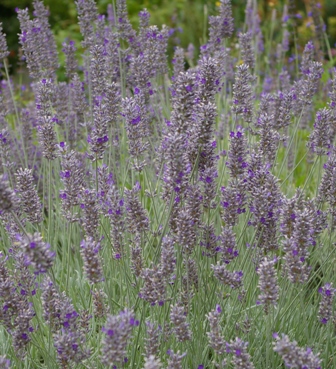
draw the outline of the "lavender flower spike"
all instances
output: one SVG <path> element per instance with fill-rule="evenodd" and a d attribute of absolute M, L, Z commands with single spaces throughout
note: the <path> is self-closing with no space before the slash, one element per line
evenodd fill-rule
<path fill-rule="evenodd" d="M 258 285 L 261 292 L 259 296 L 260 301 L 264 306 L 265 313 L 267 314 L 270 305 L 276 305 L 279 297 L 278 291 L 279 291 L 278 284 L 277 286 L 276 272 L 274 268 L 274 264 L 276 263 L 276 259 L 270 260 L 266 258 L 259 264 L 259 267 L 256 273 L 260 276 Z"/>
<path fill-rule="evenodd" d="M 113 364 L 118 366 L 118 364 L 122 365 L 127 354 L 127 344 L 131 337 L 133 328 L 139 324 L 139 323 L 135 318 L 132 312 L 126 309 L 117 315 L 109 315 L 103 330 L 105 337 L 103 338 L 102 357 L 101 359 L 103 364 L 109 366 Z"/>
<path fill-rule="evenodd" d="M 162 367 L 162 365 L 159 359 L 156 359 L 155 356 L 152 355 L 146 358 L 145 357 L 145 362 L 144 369 L 161 369 Z"/>
<path fill-rule="evenodd" d="M 56 253 L 50 250 L 50 245 L 44 242 L 40 234 L 35 232 L 33 235 L 18 236 L 18 241 L 19 245 L 22 249 L 26 255 L 29 261 L 35 269 L 35 274 L 46 273 L 48 269 L 52 267 L 54 258 Z"/>
<path fill-rule="evenodd" d="M 32 169 L 24 169 L 20 168 L 15 175 L 17 182 L 17 189 L 19 193 L 20 200 L 20 204 L 22 208 L 27 215 L 28 220 L 33 223 L 39 223 L 43 220 L 42 213 L 42 204 L 36 190 L 32 173 Z"/>
<path fill-rule="evenodd" d="M 183 307 L 177 305 L 173 305 L 171 309 L 170 318 L 173 325 L 173 330 L 177 338 L 180 342 L 186 341 L 191 339 L 191 332 L 188 324 L 186 318 Z"/>
<path fill-rule="evenodd" d="M 252 122 L 253 104 L 252 87 L 251 85 L 253 78 L 249 70 L 249 66 L 247 64 L 243 64 L 238 66 L 235 78 L 235 82 L 233 86 L 233 104 L 232 111 L 236 114 L 241 114 L 246 122 Z"/>
<path fill-rule="evenodd" d="M 5 175 L 2 175 L 0 179 L 0 211 L 9 211 L 13 208 L 14 202 L 14 194 L 12 190 L 10 189 L 8 181 L 6 179 Z"/>
<path fill-rule="evenodd" d="M 221 355 L 225 352 L 225 346 L 223 338 L 221 334 L 220 321 L 220 315 L 222 311 L 220 306 L 218 304 L 215 309 L 209 312 L 210 313 L 206 316 L 209 321 L 210 328 L 210 332 L 207 332 L 207 334 L 209 341 L 210 346 L 212 347 L 216 354 Z"/>
<path fill-rule="evenodd" d="M 318 315 L 319 319 L 322 324 L 327 324 L 327 322 L 331 319 L 332 315 L 332 309 L 334 296 L 336 295 L 336 289 L 332 287 L 332 283 L 327 283 L 317 291 L 321 294 L 321 300 L 319 306 L 319 310 Z"/>
<path fill-rule="evenodd" d="M 250 356 L 247 351 L 248 342 L 244 342 L 244 341 L 237 337 L 235 340 L 231 340 L 230 343 L 226 343 L 226 351 L 229 353 L 233 353 L 234 357 L 233 359 L 234 369 L 254 369 L 254 365 L 251 361 Z"/>
<path fill-rule="evenodd" d="M 84 261 L 84 270 L 88 280 L 92 283 L 97 283 L 103 281 L 103 273 L 102 269 L 101 260 L 99 256 L 100 242 L 95 241 L 92 237 L 88 237 L 81 242 L 81 254 Z"/>
<path fill-rule="evenodd" d="M 252 44 L 252 34 L 248 32 L 249 33 L 240 33 L 239 36 L 239 43 L 241 51 L 241 57 L 242 59 L 244 64 L 247 64 L 250 69 L 254 68 L 255 64 L 255 58 L 253 49 Z"/>
<path fill-rule="evenodd" d="M 3 356 L 0 356 L 0 368 L 3 369 L 9 369 L 10 367 L 10 360 Z"/>
<path fill-rule="evenodd" d="M 167 354 L 171 357 L 170 358 L 168 361 L 168 368 L 173 369 L 183 369 L 182 364 L 182 360 L 186 355 L 186 353 L 180 354 L 180 351 L 177 351 L 176 353 L 172 350 L 168 350 Z"/>
<path fill-rule="evenodd" d="M 298 368 L 321 369 L 321 360 L 317 357 L 319 356 L 314 354 L 310 348 L 305 349 L 298 346 L 296 341 L 291 342 L 287 335 L 282 334 L 281 339 L 277 333 L 273 335 L 276 340 L 274 343 L 274 351 L 278 353 L 283 359 L 285 363 L 286 367 L 293 368 Z"/>
<path fill-rule="evenodd" d="M 6 36 L 3 32 L 2 34 L 2 22 L 0 22 L 0 60 L 6 58 L 9 54 L 8 48 L 6 40 Z"/>

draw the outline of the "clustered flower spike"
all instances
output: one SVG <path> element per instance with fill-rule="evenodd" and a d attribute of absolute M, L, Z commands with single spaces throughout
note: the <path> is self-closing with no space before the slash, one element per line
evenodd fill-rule
<path fill-rule="evenodd" d="M 159 359 L 156 359 L 154 355 L 150 355 L 150 356 L 145 358 L 145 360 L 144 369 L 161 369 L 162 367 L 162 365 Z"/>
<path fill-rule="evenodd" d="M 145 354 L 147 357 L 152 356 L 158 356 L 159 352 L 160 344 L 160 339 L 162 335 L 162 328 L 147 320 L 146 324 L 146 328 L 145 349 Z"/>
<path fill-rule="evenodd" d="M 255 64 L 255 58 L 252 43 L 252 34 L 248 32 L 246 33 L 240 33 L 239 36 L 239 44 L 241 52 L 241 60 L 242 58 L 244 64 L 248 65 L 249 68 L 254 68 Z"/>
<path fill-rule="evenodd" d="M 277 282 L 276 273 L 274 266 L 277 260 L 273 259 L 264 258 L 259 265 L 257 272 L 258 276 L 259 274 L 259 279 L 258 286 L 260 290 L 261 294 L 259 295 L 259 299 L 262 305 L 264 305 L 264 309 L 266 314 L 268 313 L 270 305 L 276 305 L 279 297 L 279 290 Z"/>
<path fill-rule="evenodd" d="M 149 219 L 138 198 L 138 193 L 140 190 L 140 184 L 137 182 L 131 190 L 125 189 L 125 203 L 127 214 L 127 218 L 128 226 L 130 233 L 135 234 L 139 234 L 149 230 Z"/>
<path fill-rule="evenodd" d="M 75 57 L 75 53 L 76 49 L 74 41 L 70 40 L 68 40 L 62 44 L 63 48 L 62 50 L 64 53 L 66 57 L 65 66 L 66 72 L 66 76 L 70 79 L 72 79 L 75 74 L 76 70 L 77 72 L 78 66 L 77 61 Z"/>
<path fill-rule="evenodd" d="M 311 212 L 309 208 L 307 207 L 302 210 L 297 209 L 294 214 L 294 218 L 292 234 L 289 238 L 286 237 L 283 242 L 283 249 L 285 253 L 284 258 L 283 271 L 292 283 L 302 283 L 307 280 L 311 269 L 307 263 L 310 252 L 309 251 L 309 246 L 314 245 L 314 240 L 312 236 L 314 232 L 314 224 L 315 220 L 314 218 L 315 214 Z"/>
<path fill-rule="evenodd" d="M 283 334 L 280 336 L 276 333 L 272 336 L 275 338 L 274 347 L 274 351 L 278 353 L 283 359 L 285 363 L 286 367 L 293 368 L 298 368 L 302 369 L 306 368 L 313 369 L 322 369 L 321 362 L 318 356 L 314 354 L 310 348 L 303 348 L 299 347 L 296 341 L 291 341 L 287 335 Z"/>
<path fill-rule="evenodd" d="M 333 140 L 333 132 L 332 117 L 331 110 L 327 108 L 319 109 L 316 115 L 313 132 L 310 136 L 309 141 L 307 145 L 310 149 L 310 150 L 318 155 L 326 155 L 331 147 Z"/>
<path fill-rule="evenodd" d="M 244 120 L 247 122 L 252 122 L 253 106 L 252 86 L 253 78 L 251 74 L 249 66 L 246 64 L 242 64 L 237 67 L 235 78 L 235 82 L 233 86 L 233 99 L 232 112 L 238 115 L 242 115 Z"/>
<path fill-rule="evenodd" d="M 236 340 L 232 340 L 228 343 L 226 343 L 226 352 L 229 353 L 233 354 L 233 361 L 234 369 L 253 369 L 255 368 L 247 351 L 248 342 L 244 342 L 244 341 L 237 337 L 236 336 Z"/>
<path fill-rule="evenodd" d="M 332 309 L 334 297 L 336 294 L 336 289 L 334 288 L 333 287 L 332 283 L 326 283 L 323 287 L 319 288 L 318 292 L 319 292 L 321 296 L 321 300 L 319 306 L 318 316 L 319 320 L 322 324 L 327 324 L 328 322 L 332 317 L 332 313 L 333 313 Z"/>
<path fill-rule="evenodd" d="M 10 363 L 11 363 L 9 359 L 8 359 L 4 356 L 0 356 L 0 368 L 5 369 L 10 369 Z"/>
<path fill-rule="evenodd" d="M 40 223 L 42 220 L 42 204 L 36 190 L 34 181 L 31 169 L 24 169 L 20 168 L 15 174 L 17 183 L 17 189 L 20 200 L 20 205 L 22 209 L 27 215 L 28 220 L 33 223 Z"/>
<path fill-rule="evenodd" d="M 9 211 L 13 208 L 15 201 L 14 194 L 12 190 L 10 189 L 9 184 L 5 175 L 3 174 L 0 179 L 0 210 L 1 212 L 5 212 Z"/>
<path fill-rule="evenodd" d="M 33 3 L 34 7 L 34 18 L 30 19 L 27 8 L 23 10 L 17 10 L 19 22 L 20 22 L 21 33 L 19 36 L 19 40 L 23 50 L 30 76 L 36 80 L 43 78 L 48 78 L 53 77 L 58 66 L 58 58 L 56 45 L 53 34 L 50 28 L 48 21 L 49 13 L 42 1 L 35 0 Z"/>
<path fill-rule="evenodd" d="M 170 319 L 173 326 L 173 332 L 175 335 L 178 341 L 183 342 L 183 341 L 187 341 L 191 339 L 191 332 L 189 327 L 189 323 L 187 323 L 186 315 L 185 312 L 184 307 L 177 305 L 173 305 L 171 309 L 170 315 Z"/>
<path fill-rule="evenodd" d="M 18 358 L 24 359 L 27 353 L 27 346 L 31 340 L 31 336 L 34 331 L 31 321 L 35 315 L 35 311 L 32 303 L 28 300 L 30 295 L 33 282 L 32 277 L 27 267 L 23 257 L 19 256 L 16 261 L 16 270 L 12 271 L 7 268 L 7 264 L 8 258 L 0 254 L 0 304 L 1 308 L 0 313 L 0 321 L 12 338 L 13 347 Z M 2 363 L 4 368 L 9 367 L 9 363 L 1 358 Z"/>
<path fill-rule="evenodd" d="M 247 168 L 247 150 L 248 146 L 244 131 L 242 127 L 238 126 L 236 131 L 231 131 L 229 135 L 230 146 L 228 152 L 226 165 L 229 169 L 230 173 L 231 180 L 237 180 L 242 178 L 246 172 Z"/>
<path fill-rule="evenodd" d="M 98 15 L 97 6 L 94 0 L 79 0 L 75 2 L 77 7 L 78 17 L 78 21 L 80 28 L 81 33 L 85 39 L 82 43 L 83 47 L 89 47 L 94 39 L 94 31 L 93 22 L 97 19 Z"/>
<path fill-rule="evenodd" d="M 168 368 L 173 369 L 183 369 L 182 362 L 183 359 L 186 355 L 186 353 L 181 354 L 180 351 L 175 352 L 172 350 L 168 350 L 167 353 L 169 355 L 168 364 Z"/>
<path fill-rule="evenodd" d="M 162 270 L 157 266 L 155 266 L 151 269 L 147 268 L 142 271 L 141 276 L 144 281 L 144 285 L 141 290 L 139 296 L 149 303 L 153 306 L 157 304 L 162 305 L 165 300 L 165 279 L 163 275 Z"/>
<path fill-rule="evenodd" d="M 131 338 L 134 327 L 139 326 L 139 321 L 136 320 L 133 313 L 129 310 L 125 309 L 127 310 L 122 311 L 117 315 L 108 315 L 106 323 L 102 329 L 104 334 L 102 350 L 102 355 L 101 360 L 104 365 L 122 365 L 127 355 L 127 347 L 128 343 Z"/>
<path fill-rule="evenodd" d="M 99 255 L 99 251 L 101 246 L 99 241 L 95 241 L 92 237 L 87 237 L 86 239 L 82 240 L 81 245 L 81 254 L 84 261 L 84 270 L 88 280 L 92 283 L 100 283 L 103 279 L 103 273 L 100 256 Z"/>
<path fill-rule="evenodd" d="M 209 341 L 210 346 L 211 346 L 217 355 L 222 355 L 225 351 L 225 342 L 222 336 L 221 331 L 220 321 L 221 319 L 221 313 L 222 311 L 220 305 L 217 305 L 215 309 L 211 311 L 207 314 L 207 318 L 209 322 L 210 330 L 207 334 Z"/>
<path fill-rule="evenodd" d="M 218 261 L 217 265 L 211 265 L 212 270 L 213 268 L 214 275 L 222 284 L 227 285 L 234 289 L 236 288 L 240 288 L 242 285 L 242 281 L 243 273 L 244 272 L 240 271 L 231 272 L 226 269 L 226 264 L 222 264 Z"/>
<path fill-rule="evenodd" d="M 29 262 L 33 267 L 36 274 L 45 273 L 52 267 L 56 253 L 50 249 L 50 245 L 44 242 L 40 234 L 35 232 L 33 235 L 18 236 L 18 243 L 20 247 L 26 256 Z"/>
<path fill-rule="evenodd" d="M 3 59 L 7 57 L 10 53 L 9 53 L 7 44 L 6 40 L 6 36 L 2 31 L 2 22 L 0 22 L 0 59 Z"/>
<path fill-rule="evenodd" d="M 210 16 L 209 19 L 209 40 L 205 50 L 209 51 L 214 52 L 221 48 L 223 39 L 231 37 L 234 31 L 234 20 L 232 15 L 231 0 L 221 0 L 220 3 L 219 16 Z"/>

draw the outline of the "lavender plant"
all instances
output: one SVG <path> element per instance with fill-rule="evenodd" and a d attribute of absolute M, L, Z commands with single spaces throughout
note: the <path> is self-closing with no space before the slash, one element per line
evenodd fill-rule
<path fill-rule="evenodd" d="M 0 24 L 0 68 L 4 69 L 0 89 L 0 366 L 20 368 L 187 368 L 210 369 L 221 368 L 336 368 L 333 333 L 335 317 L 335 246 L 336 192 L 335 125 L 336 83 L 330 67 L 335 60 L 326 60 L 322 52 L 324 37 L 315 2 L 311 9 L 316 31 L 311 40 L 302 42 L 294 24 L 293 0 L 265 25 L 255 0 L 247 1 L 245 23 L 235 27 L 233 18 L 235 3 L 225 0 L 218 2 L 218 14 L 209 16 L 209 35 L 198 56 L 192 45 L 186 50 L 179 44 L 171 61 L 168 53 L 173 29 L 152 25 L 149 11 L 145 9 L 139 13 L 139 28 L 134 28 L 125 0 L 116 0 L 103 15 L 95 0 L 75 1 L 82 43 L 65 39 L 57 47 L 48 20 L 48 10 L 42 1 L 35 0 L 32 17 L 27 9 L 17 11 L 21 29 L 19 42 L 26 67 L 25 85 L 8 73 L 8 46 Z M 66 74 L 60 73 L 57 49 L 63 49 L 62 67 Z"/>

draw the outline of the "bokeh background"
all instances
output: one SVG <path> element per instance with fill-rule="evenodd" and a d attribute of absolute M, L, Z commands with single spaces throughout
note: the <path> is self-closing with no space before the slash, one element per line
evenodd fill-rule
<path fill-rule="evenodd" d="M 206 41 L 207 33 L 207 16 L 216 14 L 216 8 L 220 3 L 215 0 L 127 0 L 129 16 L 135 28 L 138 22 L 138 12 L 146 7 L 151 13 L 151 24 L 161 25 L 165 24 L 174 30 L 171 45 L 171 53 L 176 43 L 186 48 L 191 42 L 197 51 L 200 45 Z M 77 18 L 75 0 L 44 0 L 44 4 L 48 6 L 50 11 L 50 23 L 54 32 L 59 50 L 66 37 L 79 42 L 81 38 Z M 17 35 L 20 31 L 15 8 L 27 8 L 32 9 L 33 0 L 0 0 L 0 20 L 3 24 L 4 31 L 7 35 L 10 52 L 10 63 L 13 69 L 16 64 L 19 48 Z M 312 31 L 312 20 L 309 14 L 312 0 L 290 0 L 296 7 L 300 39 L 303 44 L 310 39 Z M 335 44 L 336 40 L 336 0 L 320 0 L 321 14 L 326 25 L 329 40 L 333 53 L 336 54 Z M 272 13 L 276 12 L 280 18 L 287 0 L 257 0 L 259 14 L 262 20 L 271 21 Z M 245 17 L 245 8 L 247 0 L 232 0 L 232 6 L 237 28 L 242 25 Z M 100 13 L 105 13 L 108 5 L 113 0 L 97 0 Z M 263 27 L 267 27 L 267 22 L 263 22 Z"/>

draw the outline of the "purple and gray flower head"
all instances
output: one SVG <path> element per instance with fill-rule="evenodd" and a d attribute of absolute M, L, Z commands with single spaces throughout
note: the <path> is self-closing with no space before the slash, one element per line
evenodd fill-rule
<path fill-rule="evenodd" d="M 147 268 L 142 270 L 141 276 L 144 281 L 144 284 L 140 292 L 139 296 L 145 300 L 145 301 L 149 302 L 152 307 L 157 304 L 161 306 L 164 303 L 165 299 L 166 290 L 165 285 L 165 279 L 163 275 L 162 270 L 157 266 L 155 266 L 151 269 Z"/>
<path fill-rule="evenodd" d="M 235 234 L 233 231 L 232 226 L 228 226 L 223 227 L 222 232 L 219 238 L 220 246 L 220 250 L 219 250 L 222 260 L 225 264 L 229 264 L 232 261 L 237 257 L 239 253 L 237 249 L 236 248 L 236 239 Z"/>
<path fill-rule="evenodd" d="M 119 33 L 121 38 L 125 40 L 131 44 L 136 40 L 136 33 L 131 24 L 129 20 L 128 15 L 127 9 L 126 0 L 117 0 L 116 5 L 117 20 L 116 22 L 118 33 Z"/>
<path fill-rule="evenodd" d="M 10 363 L 11 363 L 9 359 L 8 359 L 4 356 L 0 356 L 0 368 L 5 369 L 10 369 Z"/>
<path fill-rule="evenodd" d="M 225 351 L 225 342 L 222 335 L 220 322 L 221 320 L 221 313 L 222 311 L 220 305 L 217 305 L 215 309 L 211 311 L 207 314 L 207 318 L 209 322 L 210 330 L 207 334 L 209 342 L 209 344 L 215 352 L 218 355 L 222 355 Z"/>
<path fill-rule="evenodd" d="M 13 208 L 15 201 L 15 199 L 14 192 L 10 189 L 9 184 L 5 175 L 3 174 L 0 179 L 0 211 L 3 212 L 9 211 Z"/>
<path fill-rule="evenodd" d="M 171 102 L 172 108 L 170 120 L 171 124 L 169 128 L 171 134 L 176 133 L 178 134 L 185 133 L 189 130 L 189 126 L 194 110 L 194 106 L 196 90 L 195 72 L 187 71 L 181 71 L 178 76 L 175 76 L 174 83 L 171 89 Z"/>
<path fill-rule="evenodd" d="M 99 255 L 99 251 L 101 247 L 99 241 L 95 241 L 92 237 L 87 237 L 86 239 L 82 240 L 81 245 L 81 254 L 84 261 L 84 269 L 87 279 L 92 283 L 100 283 L 103 279 L 103 273 L 101 259 Z"/>
<path fill-rule="evenodd" d="M 184 307 L 177 305 L 173 305 L 171 308 L 170 314 L 170 318 L 172 325 L 172 329 L 174 334 L 179 342 L 183 342 L 186 341 L 191 340 L 191 332 L 187 318 L 185 312 Z"/>
<path fill-rule="evenodd" d="M 174 245 L 175 243 L 173 239 L 167 236 L 163 237 L 162 241 L 161 250 L 161 263 L 160 270 L 161 268 L 162 277 L 169 281 L 175 270 L 176 266 L 176 256 L 175 249 Z"/>
<path fill-rule="evenodd" d="M 253 369 L 255 368 L 251 360 L 251 358 L 247 351 L 248 342 L 244 342 L 244 341 L 237 337 L 236 338 L 236 339 L 226 343 L 226 352 L 229 353 L 233 354 L 233 361 L 234 369 Z"/>
<path fill-rule="evenodd" d="M 239 215 L 246 212 L 246 197 L 245 192 L 246 188 L 246 184 L 243 179 L 236 182 L 229 182 L 228 187 L 221 187 L 221 204 L 223 212 L 222 213 L 222 218 L 224 221 L 226 226 L 233 226 L 237 224 L 238 219 Z"/>
<path fill-rule="evenodd" d="M 42 298 L 43 316 L 45 320 L 49 325 L 52 332 L 56 332 L 60 328 L 62 321 L 61 317 L 64 312 L 62 310 L 62 296 L 59 292 L 55 284 L 47 274 L 41 284 Z"/>
<path fill-rule="evenodd" d="M 162 367 L 162 365 L 159 359 L 155 358 L 155 356 L 153 355 L 149 355 L 151 356 L 145 357 L 145 360 L 144 369 L 161 369 Z"/>
<path fill-rule="evenodd" d="M 314 45 L 312 41 L 308 41 L 308 42 L 305 46 L 302 56 L 302 58 L 300 68 L 301 72 L 303 75 L 309 73 L 309 71 L 310 63 L 314 61 L 315 55 L 315 49 Z"/>
<path fill-rule="evenodd" d="M 56 132 L 54 127 L 55 125 L 55 121 L 54 117 L 46 115 L 41 119 L 43 120 L 42 124 L 38 126 L 38 136 L 39 142 L 41 146 L 43 155 L 46 159 L 51 160 L 57 159 L 58 154 L 57 149 Z"/>
<path fill-rule="evenodd" d="M 227 285 L 234 289 L 236 288 L 240 288 L 242 285 L 242 281 L 243 273 L 244 272 L 240 271 L 231 272 L 226 269 L 226 264 L 222 264 L 218 261 L 217 265 L 211 265 L 211 267 L 214 273 L 214 275 L 222 284 Z"/>
<path fill-rule="evenodd" d="M 176 47 L 174 51 L 174 56 L 172 60 L 173 68 L 173 78 L 172 76 L 173 81 L 177 79 L 178 75 L 185 70 L 184 65 L 184 49 L 180 47 Z"/>
<path fill-rule="evenodd" d="M 44 242 L 40 234 L 35 232 L 33 235 L 28 234 L 23 236 L 18 236 L 18 243 L 20 247 L 26 256 L 28 261 L 33 267 L 36 274 L 45 273 L 52 267 L 56 253 L 50 249 L 50 245 Z"/>
<path fill-rule="evenodd" d="M 2 32 L 2 22 L 0 22 L 0 60 L 5 58 L 11 53 L 9 53 L 6 39 L 6 35 Z"/>
<path fill-rule="evenodd" d="M 127 133 L 129 154 L 133 160 L 135 170 L 141 171 L 145 163 L 140 160 L 142 160 L 142 156 L 147 150 L 149 146 L 148 142 L 149 130 L 149 125 L 147 108 L 145 104 L 145 95 L 141 92 L 132 97 L 122 99 L 122 116 L 124 116 L 126 121 L 126 129 Z"/>
<path fill-rule="evenodd" d="M 262 249 L 266 251 L 278 248 L 277 233 L 277 221 L 279 216 L 281 200 L 281 194 L 278 180 L 270 171 L 270 166 L 261 164 L 259 153 L 256 155 L 251 157 L 251 162 L 248 168 L 248 176 L 246 185 L 249 193 L 250 203 L 250 210 L 253 216 L 250 222 L 257 230 L 256 238 L 258 241 L 258 246 Z"/>
<path fill-rule="evenodd" d="M 127 346 L 131 338 L 134 327 L 139 326 L 139 321 L 136 320 L 134 315 L 132 311 L 125 309 L 127 310 L 122 311 L 117 315 L 109 315 L 105 324 L 102 330 L 104 334 L 102 345 L 102 355 L 101 360 L 104 365 L 122 365 L 127 354 Z"/>
<path fill-rule="evenodd" d="M 96 191 L 91 189 L 82 189 L 81 194 L 82 202 L 81 207 L 84 213 L 81 222 L 87 237 L 91 237 L 96 240 L 98 237 L 99 215 L 99 209 L 97 195 Z"/>
<path fill-rule="evenodd" d="M 125 189 L 125 204 L 127 215 L 128 226 L 130 233 L 135 234 L 139 234 L 145 232 L 149 230 L 149 220 L 147 215 L 139 200 L 138 195 L 140 188 L 140 184 L 137 182 L 131 190 Z"/>
<path fill-rule="evenodd" d="M 311 269 L 307 263 L 310 252 L 308 248 L 312 245 L 313 241 L 312 235 L 313 233 L 313 223 L 314 219 L 310 211 L 307 208 L 303 210 L 295 212 L 295 220 L 292 235 L 290 238 L 285 238 L 284 243 L 283 250 L 285 254 L 283 258 L 284 262 L 283 269 L 284 273 L 292 283 L 302 283 L 307 280 Z"/>
<path fill-rule="evenodd" d="M 163 187 L 164 185 L 163 198 L 168 201 L 174 194 L 181 199 L 188 185 L 189 175 L 191 171 L 191 167 L 187 153 L 186 137 L 183 135 L 176 132 L 167 135 L 162 142 L 162 148 L 165 161 L 163 173 Z"/>
<path fill-rule="evenodd" d="M 20 168 L 15 175 L 17 183 L 17 189 L 20 200 L 20 205 L 22 209 L 26 214 L 29 221 L 33 223 L 40 223 L 42 220 L 42 204 L 37 192 L 32 173 L 32 169 L 24 169 Z"/>
<path fill-rule="evenodd" d="M 223 39 L 231 37 L 234 31 L 234 20 L 232 15 L 231 0 L 221 0 L 220 3 L 219 16 L 209 16 L 209 40 L 207 46 L 207 51 L 214 52 L 219 49 L 222 45 Z"/>
<path fill-rule="evenodd" d="M 274 119 L 274 114 L 262 113 L 258 119 L 257 126 L 258 130 L 257 133 L 259 134 L 260 138 L 258 149 L 260 153 L 264 159 L 265 163 L 270 163 L 268 164 L 273 165 L 275 159 L 279 144 L 281 136 L 280 136 L 279 132 L 272 127 Z"/>
<path fill-rule="evenodd" d="M 142 254 L 143 250 L 141 246 L 141 235 L 137 233 L 134 237 L 134 240 L 132 240 L 132 244 L 130 249 L 131 253 L 130 260 L 131 258 L 130 268 L 134 275 L 139 278 L 141 275 L 143 269 L 143 265 L 144 263 Z"/>
<path fill-rule="evenodd" d="M 74 75 L 78 68 L 78 64 L 76 59 L 75 57 L 75 53 L 76 49 L 74 41 L 70 40 L 66 40 L 62 45 L 63 47 L 62 51 L 64 52 L 66 59 L 65 63 L 66 75 L 69 79 L 72 79 Z"/>
<path fill-rule="evenodd" d="M 206 224 L 202 226 L 202 233 L 200 243 L 201 248 L 202 247 L 206 249 L 201 253 L 208 257 L 212 257 L 216 255 L 216 254 L 220 252 L 220 248 L 218 244 L 219 238 L 215 233 L 215 229 L 214 225 L 210 224 Z"/>
<path fill-rule="evenodd" d="M 233 91 L 232 112 L 238 115 L 242 115 L 244 120 L 247 122 L 251 122 L 253 117 L 253 95 L 252 86 L 253 78 L 250 72 L 249 67 L 247 64 L 238 65 L 235 77 L 235 81 L 233 87 Z"/>
<path fill-rule="evenodd" d="M 298 102 L 299 102 L 298 106 L 301 106 L 302 109 L 304 109 L 311 105 L 313 97 L 318 89 L 319 83 L 323 73 L 323 68 L 322 63 L 318 62 L 309 62 L 309 68 L 305 72 L 301 80 L 295 83 L 294 88 L 296 89 L 298 96 Z"/>
<path fill-rule="evenodd" d="M 97 19 L 98 15 L 97 5 L 94 0 L 79 0 L 75 2 L 77 8 L 78 16 L 78 22 L 80 27 L 80 31 L 85 40 L 82 43 L 83 47 L 89 47 L 94 41 L 94 31 L 93 22 Z"/>
<path fill-rule="evenodd" d="M 28 8 L 22 10 L 18 9 L 17 11 L 20 24 L 21 34 L 19 34 L 19 41 L 22 47 L 30 76 L 34 79 L 48 78 L 53 77 L 58 66 L 58 61 L 56 43 L 48 22 L 49 13 L 42 1 L 35 0 L 33 3 L 34 7 L 34 18 L 31 20 L 28 13 Z"/>
<path fill-rule="evenodd" d="M 87 140 L 89 144 L 90 150 L 93 154 L 89 154 L 90 159 L 94 161 L 96 160 L 103 159 L 104 153 L 108 146 L 109 139 L 108 130 L 108 117 L 106 113 L 106 107 L 107 105 L 102 96 L 98 96 L 95 100 L 93 111 L 93 125 L 92 130 Z"/>
<path fill-rule="evenodd" d="M 222 75 L 222 71 L 219 62 L 215 58 L 209 57 L 203 57 L 199 60 L 197 72 L 195 78 L 197 88 L 196 97 L 196 101 L 200 103 L 209 104 L 214 103 L 215 94 L 218 92 Z"/>
<path fill-rule="evenodd" d="M 229 169 L 231 178 L 233 180 L 237 180 L 243 177 L 247 170 L 247 148 L 248 150 L 247 140 L 245 137 L 244 131 L 239 125 L 236 132 L 231 131 L 229 137 L 230 142 L 230 146 L 228 152 L 226 165 Z"/>
<path fill-rule="evenodd" d="M 252 69 L 255 67 L 255 57 L 252 45 L 252 34 L 249 32 L 245 33 L 240 33 L 239 36 L 239 43 L 241 54 L 241 60 L 242 58 L 244 64 L 248 65 L 249 68 Z"/>
<path fill-rule="evenodd" d="M 299 347 L 296 341 L 291 342 L 288 336 L 284 334 L 281 335 L 281 337 L 276 333 L 272 335 L 275 339 L 274 346 L 274 351 L 278 353 L 281 356 L 285 363 L 286 367 L 293 368 L 298 368 L 305 369 L 303 368 L 316 369 L 322 369 L 321 362 L 318 356 L 314 354 L 310 348 L 303 348 Z"/>
<path fill-rule="evenodd" d="M 327 324 L 327 323 L 332 317 L 333 310 L 332 312 L 333 301 L 336 294 L 336 289 L 334 288 L 333 287 L 332 283 L 326 283 L 323 287 L 319 288 L 318 292 L 319 292 L 321 296 L 321 300 L 319 306 L 318 316 L 319 320 L 322 324 Z"/>
<path fill-rule="evenodd" d="M 333 132 L 333 123 L 332 114 L 331 110 L 327 108 L 319 109 L 316 115 L 313 132 L 310 136 L 309 141 L 307 145 L 310 149 L 310 150 L 318 155 L 326 155 L 331 147 L 334 137 L 332 136 Z"/>
<path fill-rule="evenodd" d="M 168 356 L 169 354 L 168 364 L 168 368 L 173 369 L 183 369 L 182 362 L 183 358 L 188 354 L 186 352 L 182 354 L 178 350 L 176 353 L 172 350 L 170 348 L 167 352 Z"/>
<path fill-rule="evenodd" d="M 324 172 L 319 186 L 318 193 L 317 201 L 322 202 L 326 201 L 329 205 L 329 211 L 332 215 L 333 225 L 335 224 L 336 218 L 336 150 L 332 149 L 328 154 L 328 159 L 324 166 Z"/>
<path fill-rule="evenodd" d="M 276 263 L 277 259 L 272 259 L 264 258 L 259 265 L 257 272 L 258 276 L 259 274 L 259 279 L 258 286 L 260 290 L 259 300 L 264 307 L 264 310 L 266 314 L 269 312 L 269 305 L 276 305 L 279 297 L 279 289 L 276 276 L 276 272 L 274 268 L 274 264 Z"/>
<path fill-rule="evenodd" d="M 160 347 L 160 339 L 162 335 L 162 330 L 161 326 L 159 326 L 147 320 L 146 324 L 146 328 L 145 349 L 145 354 L 147 357 L 152 356 L 158 356 Z"/>
<path fill-rule="evenodd" d="M 123 257 L 124 252 L 123 249 L 124 248 L 123 241 L 124 236 L 123 235 L 125 229 L 125 225 L 124 212 L 125 212 L 124 205 L 124 200 L 120 196 L 119 191 L 116 186 L 112 185 L 107 195 L 107 206 L 109 207 L 106 215 L 104 216 L 108 216 L 111 225 L 110 234 L 112 245 L 114 250 L 115 256 Z"/>

